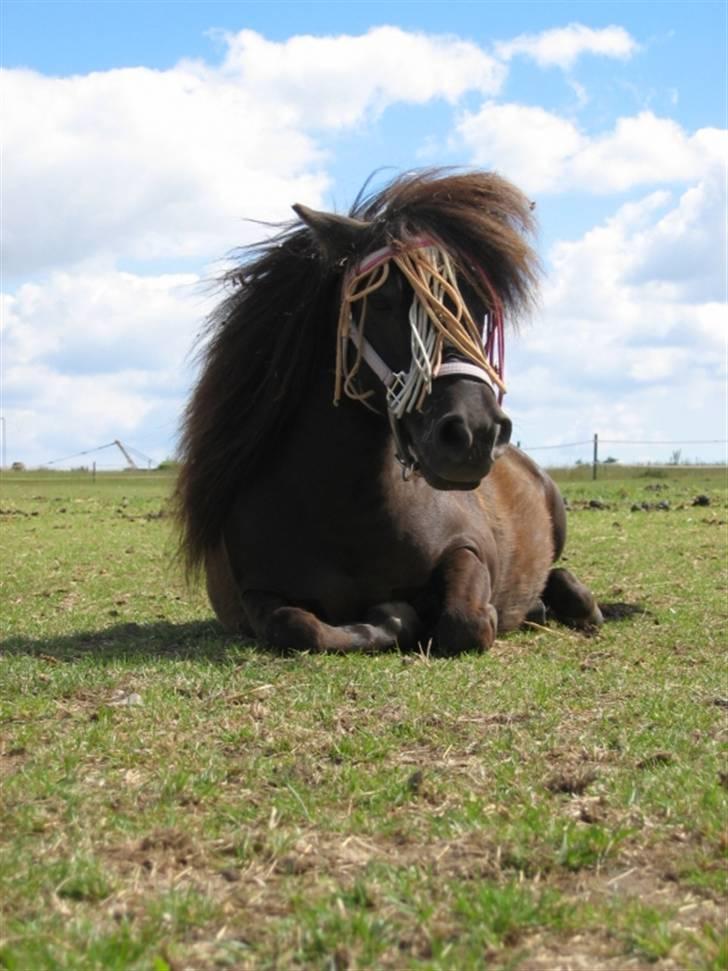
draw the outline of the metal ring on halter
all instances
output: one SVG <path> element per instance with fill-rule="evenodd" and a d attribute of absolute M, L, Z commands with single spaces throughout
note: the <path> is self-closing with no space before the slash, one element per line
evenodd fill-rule
<path fill-rule="evenodd" d="M 402 438 L 399 420 L 394 417 L 392 413 L 388 409 L 388 416 L 395 447 L 395 458 L 400 465 L 402 470 L 402 477 L 404 481 L 409 481 L 413 474 L 418 473 L 418 464 L 410 449 Z"/>

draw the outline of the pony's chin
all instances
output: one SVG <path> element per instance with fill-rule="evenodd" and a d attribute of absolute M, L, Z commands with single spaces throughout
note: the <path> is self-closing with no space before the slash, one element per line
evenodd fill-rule
<path fill-rule="evenodd" d="M 423 471 L 423 477 L 432 488 L 441 491 L 474 491 L 480 484 L 480 480 L 472 482 L 462 482 L 452 481 L 424 474 Z"/>
<path fill-rule="evenodd" d="M 472 479 L 455 479 L 439 474 L 425 464 L 420 462 L 418 469 L 419 472 L 431 488 L 441 491 L 472 491 L 476 489 L 490 469 L 490 465 L 483 473 L 481 477 Z"/>

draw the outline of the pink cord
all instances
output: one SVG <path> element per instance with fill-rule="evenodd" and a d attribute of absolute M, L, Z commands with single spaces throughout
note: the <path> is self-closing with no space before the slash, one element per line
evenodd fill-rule
<path fill-rule="evenodd" d="M 484 348 L 487 359 L 502 381 L 504 381 L 505 365 L 505 333 L 502 303 L 499 297 L 482 268 L 477 265 L 477 270 L 490 299 L 492 310 L 487 317 L 487 332 L 484 343 Z M 498 396 L 499 404 L 503 402 L 503 391 L 499 389 Z"/>

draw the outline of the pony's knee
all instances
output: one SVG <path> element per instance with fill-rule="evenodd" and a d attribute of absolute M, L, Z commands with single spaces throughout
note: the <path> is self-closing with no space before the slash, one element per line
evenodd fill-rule
<path fill-rule="evenodd" d="M 488 650 L 495 641 L 498 628 L 498 614 L 493 604 L 487 604 L 475 611 L 465 611 L 456 607 L 446 608 L 440 618 L 437 627 L 435 640 L 438 651 L 448 655 L 454 655 L 467 652 L 482 652 Z"/>
<path fill-rule="evenodd" d="M 265 626 L 264 639 L 272 647 L 289 650 L 320 652 L 326 650 L 327 646 L 323 637 L 322 626 L 312 614 L 297 607 L 281 606 L 274 610 L 269 617 Z"/>

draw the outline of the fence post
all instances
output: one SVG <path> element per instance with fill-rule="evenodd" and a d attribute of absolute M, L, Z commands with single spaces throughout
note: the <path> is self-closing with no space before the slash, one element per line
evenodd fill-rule
<path fill-rule="evenodd" d="M 598 459 L 598 434 L 595 432 L 593 442 L 593 458 L 592 477 L 593 481 L 597 479 Z"/>

